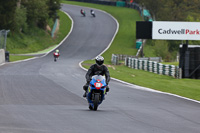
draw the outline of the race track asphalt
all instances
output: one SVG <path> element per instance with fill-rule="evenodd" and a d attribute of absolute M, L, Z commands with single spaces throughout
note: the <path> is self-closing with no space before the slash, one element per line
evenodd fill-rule
<path fill-rule="evenodd" d="M 59 48 L 61 55 L 58 61 L 54 63 L 52 52 L 44 57 L 17 63 L 10 63 L 0 66 L 0 133 L 94 133 L 99 133 L 103 132 L 108 133 L 200 133 L 200 104 L 195 102 L 165 94 L 142 90 L 133 87 L 111 79 L 110 86 L 111 90 L 106 97 L 106 99 L 100 106 L 97 111 L 90 111 L 86 100 L 82 96 L 83 92 L 82 87 L 85 83 L 85 73 L 87 72 L 80 68 L 79 63 L 84 60 L 91 59 L 101 53 L 109 44 L 116 31 L 117 25 L 114 19 L 109 15 L 95 9 L 96 19 L 89 15 L 89 8 L 69 5 L 63 5 L 62 10 L 70 15 L 74 22 L 74 28 L 69 36 Z M 81 7 L 86 10 L 86 17 L 82 17 L 80 13 Z"/>

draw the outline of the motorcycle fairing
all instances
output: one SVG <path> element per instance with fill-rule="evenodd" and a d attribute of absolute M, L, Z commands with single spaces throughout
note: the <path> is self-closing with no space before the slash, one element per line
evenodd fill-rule
<path fill-rule="evenodd" d="M 99 103 L 100 104 L 101 104 L 104 98 L 106 91 L 106 86 L 107 86 L 105 81 L 105 77 L 100 75 L 97 75 L 93 76 L 91 81 L 90 82 L 89 86 L 88 87 L 88 91 L 87 98 L 88 102 L 93 108 L 93 105 L 94 107 L 93 102 L 91 98 L 93 93 L 100 93 L 101 95 L 101 99 Z M 95 87 L 96 83 L 100 83 L 102 84 L 100 88 L 98 89 Z"/>

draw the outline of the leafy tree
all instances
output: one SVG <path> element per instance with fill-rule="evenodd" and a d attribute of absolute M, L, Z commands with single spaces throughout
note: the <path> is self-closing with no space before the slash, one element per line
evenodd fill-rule
<path fill-rule="evenodd" d="M 16 5 L 16 0 L 10 0 L 4 1 L 6 0 L 0 0 L 0 29 L 8 29 L 13 30 L 14 26 L 13 28 L 13 21 L 15 13 Z"/>
<path fill-rule="evenodd" d="M 167 60 L 169 57 L 170 53 L 167 51 L 169 51 L 168 44 L 166 41 L 160 40 L 156 40 L 155 42 L 154 49 L 156 56 L 161 57 L 163 58 L 161 59 Z"/>
<path fill-rule="evenodd" d="M 47 4 L 49 8 L 49 17 L 54 19 L 58 17 L 57 14 L 57 10 L 61 9 L 60 8 L 60 0 L 48 0 Z"/>
<path fill-rule="evenodd" d="M 152 14 L 154 19 L 157 18 L 157 17 L 162 9 L 164 5 L 164 0 L 140 0 L 139 2 L 143 7 L 144 8 L 148 9 L 151 13 Z"/>
<path fill-rule="evenodd" d="M 26 24 L 27 18 L 27 11 L 25 7 L 23 6 L 19 6 L 21 7 L 17 7 L 15 12 L 14 27 L 14 31 L 18 32 L 23 31 L 25 31 L 27 28 L 27 22 Z"/>
<path fill-rule="evenodd" d="M 151 14 L 157 19 L 155 20 L 168 21 L 183 21 L 187 20 L 187 17 L 192 14 L 192 15 L 196 20 L 200 15 L 200 7 L 199 0 L 163 0 L 138 0 L 138 1 L 140 5 L 144 5 L 149 11 L 150 9 Z"/>
<path fill-rule="evenodd" d="M 48 12 L 47 0 L 27 0 L 29 1 L 24 0 L 23 2 L 22 0 L 22 4 L 26 7 L 27 11 L 27 22 L 30 27 L 32 27 L 39 26 L 37 27 L 45 29 L 45 27 L 47 23 L 48 17 L 49 19 Z"/>

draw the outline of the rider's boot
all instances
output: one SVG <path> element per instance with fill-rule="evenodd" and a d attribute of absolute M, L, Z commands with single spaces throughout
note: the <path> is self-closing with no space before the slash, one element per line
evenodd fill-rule
<path fill-rule="evenodd" d="M 86 90 L 83 95 L 84 99 L 86 96 Z"/>
<path fill-rule="evenodd" d="M 83 90 L 85 90 L 84 95 L 83 93 L 83 97 L 86 97 L 88 85 L 87 83 L 83 86 Z"/>

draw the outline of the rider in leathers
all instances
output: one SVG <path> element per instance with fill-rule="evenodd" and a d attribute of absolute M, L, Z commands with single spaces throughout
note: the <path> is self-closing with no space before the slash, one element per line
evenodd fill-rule
<path fill-rule="evenodd" d="M 101 76 L 105 75 L 106 80 L 106 84 L 108 85 L 108 84 L 110 80 L 110 75 L 108 69 L 104 64 L 103 66 L 104 60 L 105 59 L 101 56 L 97 56 L 95 60 L 96 62 L 96 64 L 93 64 L 89 69 L 87 72 L 85 78 L 86 76 L 86 80 L 87 82 L 83 87 L 83 88 L 85 91 L 84 95 L 82 96 L 85 97 L 86 97 L 86 93 L 87 93 L 88 86 L 91 80 L 91 77 L 94 75 L 103 75 Z M 106 91 L 107 92 L 109 91 L 109 87 L 107 86 Z"/>

